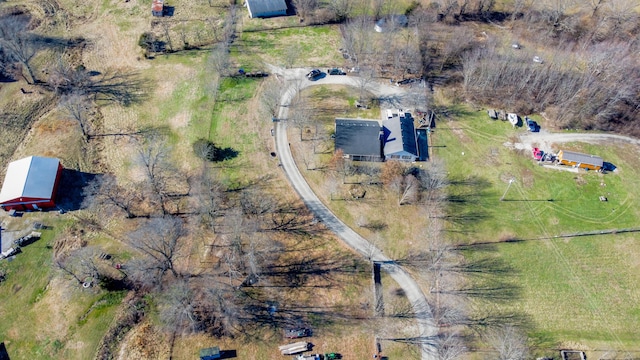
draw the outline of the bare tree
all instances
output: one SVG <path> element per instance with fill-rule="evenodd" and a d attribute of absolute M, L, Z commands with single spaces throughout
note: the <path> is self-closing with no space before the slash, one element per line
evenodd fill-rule
<path fill-rule="evenodd" d="M 227 42 L 221 42 L 214 45 L 214 46 L 211 52 L 211 56 L 209 58 L 209 63 L 215 72 L 220 77 L 224 77 L 230 75 L 230 69 L 229 48 Z"/>
<path fill-rule="evenodd" d="M 273 78 L 275 77 L 271 77 L 266 81 L 262 81 L 261 104 L 262 109 L 266 112 L 272 117 L 277 117 L 280 107 L 280 103 L 282 96 L 283 89 L 282 91 L 283 84 L 279 81 Z"/>
<path fill-rule="evenodd" d="M 368 96 L 364 96 L 368 94 L 367 89 L 375 80 L 375 71 L 370 68 L 360 68 L 359 75 L 357 79 L 357 84 L 359 92 L 359 101 L 366 103 L 369 103 L 372 99 Z"/>
<path fill-rule="evenodd" d="M 115 102 L 127 106 L 139 102 L 145 98 L 145 90 L 147 86 L 147 82 L 141 78 L 139 74 L 134 72 L 127 72 L 109 69 L 102 73 L 96 74 L 87 70 L 83 67 L 74 67 L 63 61 L 58 61 L 51 71 L 46 84 L 60 95 L 81 96 L 86 96 L 91 98 L 95 101 Z"/>
<path fill-rule="evenodd" d="M 138 146 L 137 160 L 143 169 L 151 199 L 158 207 L 163 216 L 169 214 L 168 200 L 182 196 L 187 196 L 188 190 L 183 190 L 188 184 L 186 180 L 175 167 L 170 158 L 170 151 L 169 147 L 161 137 L 155 136 L 151 136 Z"/>
<path fill-rule="evenodd" d="M 81 130 L 85 143 L 90 139 L 90 127 L 91 123 L 89 117 L 90 105 L 87 98 L 77 94 L 72 94 L 63 98 L 60 103 L 61 105 L 67 112 L 78 124 Z"/>
<path fill-rule="evenodd" d="M 22 74 L 27 83 L 32 84 L 37 82 L 31 62 L 38 49 L 38 44 L 27 31 L 30 20 L 29 16 L 24 14 L 20 15 L 9 14 L 0 17 L 0 47 L 7 58 L 20 63 L 27 72 L 26 76 Z"/>
<path fill-rule="evenodd" d="M 419 188 L 419 183 L 416 177 L 410 174 L 403 177 L 402 182 L 398 191 L 399 195 L 398 205 L 401 205 L 414 203 L 417 201 Z"/>
<path fill-rule="evenodd" d="M 192 332 L 196 332 L 202 328 L 200 316 L 197 312 L 198 305 L 195 292 L 191 287 L 186 279 L 180 279 L 171 283 L 168 288 L 161 292 L 158 297 L 158 307 L 160 319 L 165 328 L 173 333 Z"/>
<path fill-rule="evenodd" d="M 463 341 L 457 333 L 453 332 L 447 332 L 439 335 L 435 342 L 436 347 L 437 351 L 438 360 L 454 360 L 461 359 L 467 350 L 465 345 Z"/>
<path fill-rule="evenodd" d="M 186 233 L 181 219 L 173 217 L 165 217 L 163 218 L 154 218 L 144 222 L 138 229 L 129 234 L 128 242 L 135 248 L 139 250 L 143 255 L 142 261 L 137 264 L 141 268 L 135 269 L 150 274 L 155 284 L 159 284 L 161 280 L 168 271 L 176 278 L 182 277 L 176 266 L 176 261 L 182 256 L 183 238 Z"/>
<path fill-rule="evenodd" d="M 311 123 L 312 119 L 312 110 L 309 105 L 307 99 L 301 95 L 297 95 L 292 101 L 289 107 L 290 107 L 289 117 L 288 121 L 295 127 L 299 129 L 300 140 L 303 141 L 303 133 L 306 127 Z"/>
<path fill-rule="evenodd" d="M 348 52 L 350 59 L 353 63 L 354 67 L 358 68 L 363 65 L 362 60 L 367 58 L 372 53 L 373 41 L 371 28 L 373 25 L 372 19 L 365 16 L 361 16 L 350 20 L 340 26 L 343 37 L 343 47 Z"/>
<path fill-rule="evenodd" d="M 95 178 L 88 186 L 83 189 L 83 207 L 92 207 L 106 213 L 111 213 L 113 209 L 122 210 L 125 214 L 126 218 L 134 218 L 139 216 L 138 209 L 138 205 L 144 200 L 140 190 L 135 185 L 123 186 L 119 185 L 115 176 L 107 174 Z"/>
<path fill-rule="evenodd" d="M 525 360 L 530 358 L 529 349 L 527 343 L 528 339 L 523 333 L 513 326 L 509 325 L 505 325 L 497 328 L 490 329 L 485 336 L 485 340 L 490 347 L 497 353 L 497 357 L 493 354 L 490 359 L 505 360 Z"/>
<path fill-rule="evenodd" d="M 200 215 L 202 222 L 206 227 L 216 233 L 217 221 L 223 214 L 225 198 L 225 186 L 212 175 L 208 175 L 204 169 L 202 175 L 195 178 L 194 184 L 192 186 L 193 190 L 192 194 L 195 201 L 195 207 Z"/>
<path fill-rule="evenodd" d="M 65 253 L 58 255 L 54 260 L 54 265 L 80 284 L 82 284 L 89 278 L 96 281 L 101 281 L 103 278 L 103 272 L 99 263 L 98 256 L 100 252 L 96 247 L 81 247 L 81 248 Z"/>
<path fill-rule="evenodd" d="M 312 16 L 318 5 L 318 4 L 317 0 L 293 0 L 293 3 L 299 16 L 302 18 L 308 17 Z"/>
<path fill-rule="evenodd" d="M 335 20 L 338 21 L 342 21 L 350 17 L 353 10 L 353 4 L 352 0 L 330 0 L 328 5 L 329 9 L 333 12 Z"/>

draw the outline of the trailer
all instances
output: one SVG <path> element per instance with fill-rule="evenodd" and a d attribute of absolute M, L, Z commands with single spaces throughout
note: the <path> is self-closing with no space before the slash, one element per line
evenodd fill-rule
<path fill-rule="evenodd" d="M 31 233 L 22 237 L 18 239 L 14 240 L 14 245 L 16 245 L 22 247 L 32 243 L 40 238 L 42 234 L 39 232 L 32 231 Z"/>
<path fill-rule="evenodd" d="M 560 150 L 557 155 L 557 159 L 560 164 L 580 168 L 587 170 L 601 170 L 603 166 L 603 159 L 598 156 L 568 151 Z"/>
<path fill-rule="evenodd" d="M 323 359 L 322 355 L 318 354 L 314 354 L 308 355 L 299 354 L 292 359 L 295 360 L 321 360 Z"/>
<path fill-rule="evenodd" d="M 308 350 L 310 344 L 307 342 L 301 341 L 303 342 L 298 342 L 279 346 L 279 349 L 283 356 L 284 355 L 294 355 Z"/>

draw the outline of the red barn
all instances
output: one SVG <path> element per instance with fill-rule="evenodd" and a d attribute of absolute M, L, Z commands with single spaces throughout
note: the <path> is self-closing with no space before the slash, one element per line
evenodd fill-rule
<path fill-rule="evenodd" d="M 5 210 L 36 210 L 44 208 L 50 208 L 55 206 L 55 195 L 62 171 L 62 167 L 59 159 L 42 157 L 31 156 L 10 163 L 8 167 L 3 185 L 0 191 L 0 206 Z"/>

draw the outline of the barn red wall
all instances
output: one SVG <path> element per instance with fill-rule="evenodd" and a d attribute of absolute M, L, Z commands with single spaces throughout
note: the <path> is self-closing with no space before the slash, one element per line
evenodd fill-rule
<path fill-rule="evenodd" d="M 53 191 L 49 199 L 43 198 L 30 198 L 24 197 L 6 201 L 0 205 L 4 209 L 7 211 L 14 209 L 17 211 L 34 210 L 33 204 L 35 203 L 39 209 L 44 209 L 48 208 L 55 207 L 55 201 L 56 195 L 62 172 L 63 167 L 59 165 L 56 176 L 55 183 L 54 181 Z"/>

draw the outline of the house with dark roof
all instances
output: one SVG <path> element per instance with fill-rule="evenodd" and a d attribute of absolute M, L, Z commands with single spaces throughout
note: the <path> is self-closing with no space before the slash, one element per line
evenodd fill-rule
<path fill-rule="evenodd" d="M 382 126 L 378 120 L 346 119 L 335 119 L 335 150 L 341 149 L 346 157 L 355 161 L 383 161 L 392 160 L 412 162 L 428 160 L 428 131 L 424 129 L 415 129 L 414 120 L 410 113 L 399 110 L 386 110 L 387 118 L 382 121 Z"/>
<path fill-rule="evenodd" d="M 345 156 L 356 161 L 383 161 L 384 159 L 382 150 L 381 129 L 380 123 L 375 120 L 347 119 L 335 119 L 335 150 L 342 150 Z"/>
<path fill-rule="evenodd" d="M 409 113 L 400 111 L 392 117 L 389 117 L 382 122 L 384 156 L 386 160 L 397 160 L 414 162 L 419 156 L 415 129 L 413 119 Z"/>
<path fill-rule="evenodd" d="M 55 197 L 62 169 L 59 159 L 53 158 L 32 156 L 9 163 L 4 182 L 0 191 L 0 206 L 5 210 L 36 210 L 55 206 Z"/>
<path fill-rule="evenodd" d="M 285 0 L 246 0 L 245 3 L 251 18 L 264 18 L 269 17 L 282 16 L 287 14 L 287 6 Z"/>

